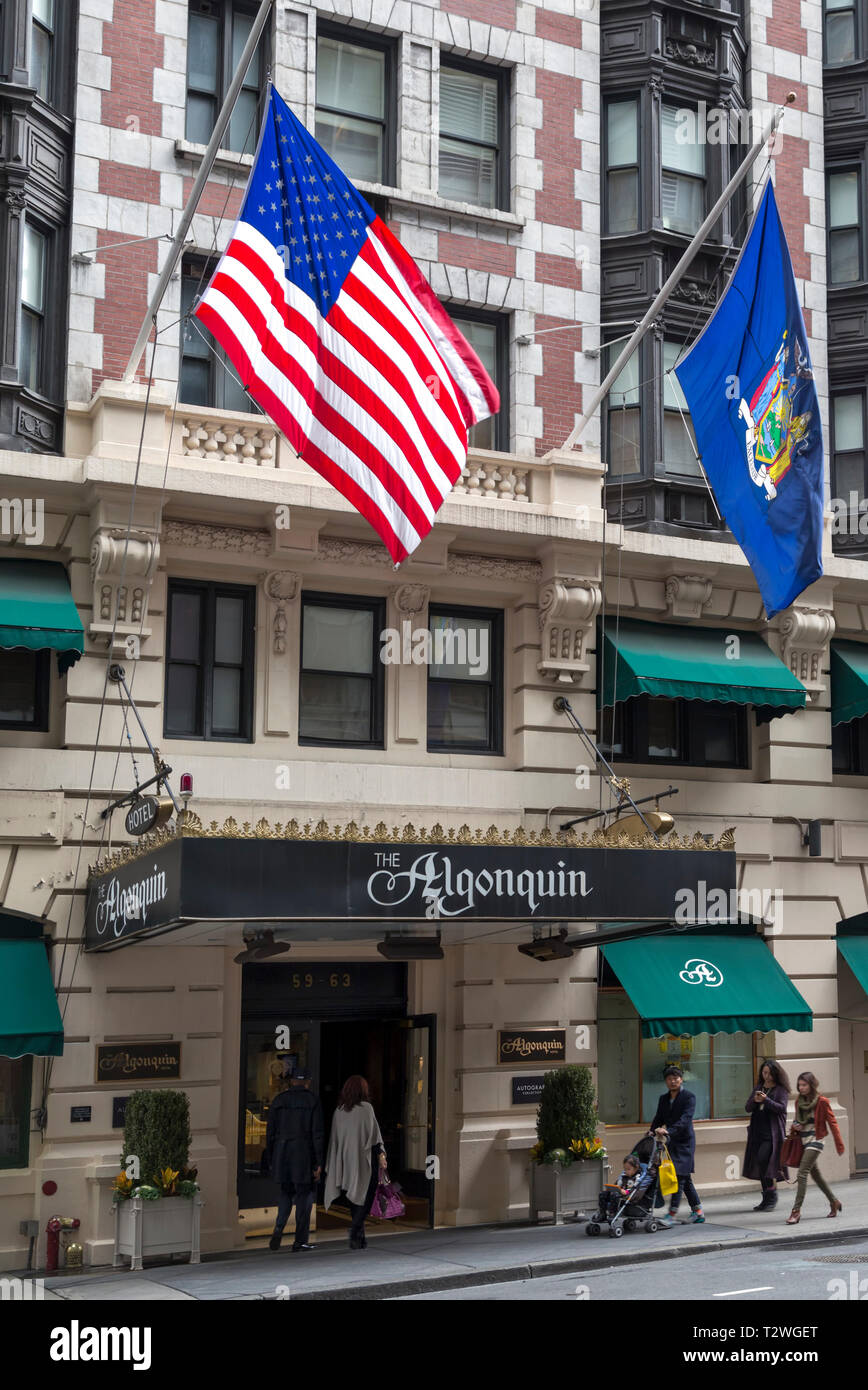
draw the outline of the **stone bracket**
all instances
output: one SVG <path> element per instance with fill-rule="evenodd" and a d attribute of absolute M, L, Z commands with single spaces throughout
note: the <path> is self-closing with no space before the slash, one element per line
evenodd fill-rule
<path fill-rule="evenodd" d="M 672 574 L 665 581 L 665 595 L 669 618 L 674 621 L 697 621 L 712 599 L 712 580 L 701 576 Z"/>
<path fill-rule="evenodd" d="M 114 654 L 134 659 L 138 656 L 138 644 L 151 636 L 151 629 L 146 626 L 149 596 L 160 553 L 159 529 L 134 525 L 130 530 L 128 543 L 126 527 L 98 525 L 92 536 L 90 558 L 93 589 L 93 614 L 88 633 L 95 642 L 104 641 Z"/>
<path fill-rule="evenodd" d="M 587 646 L 602 599 L 600 584 L 591 579 L 569 576 L 558 576 L 543 585 L 540 590 L 539 605 L 539 622 L 542 634 L 542 656 L 537 669 L 541 675 L 562 684 L 580 684 L 590 667 L 586 657 Z"/>
<path fill-rule="evenodd" d="M 792 607 L 780 617 L 778 629 L 781 636 L 781 657 L 790 670 L 807 689 L 810 701 L 814 702 L 827 687 L 821 670 L 827 664 L 828 645 L 835 632 L 835 620 L 831 611 L 827 609 Z"/>

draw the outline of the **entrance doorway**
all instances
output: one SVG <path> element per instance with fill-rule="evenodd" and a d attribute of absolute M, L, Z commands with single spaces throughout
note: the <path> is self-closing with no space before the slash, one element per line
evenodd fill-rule
<path fill-rule="evenodd" d="M 291 985 L 294 975 L 280 965 L 249 967 L 259 978 L 244 981 L 238 1167 L 239 1206 L 243 1209 L 275 1207 L 280 1193 L 265 1167 L 265 1144 L 269 1107 L 283 1086 L 287 1065 L 310 1073 L 310 1089 L 321 1097 L 327 1142 L 342 1083 L 353 1073 L 365 1076 L 386 1149 L 390 1179 L 401 1185 L 406 1211 L 400 1227 L 434 1226 L 435 1016 L 376 1018 L 362 990 L 335 1007 L 334 996 L 323 1001 L 322 1017 L 299 1017 Z M 315 1228 L 321 1232 L 343 1230 L 349 1225 L 349 1208 L 335 1205 L 328 1212 L 318 1203 Z M 388 971 L 395 966 L 328 966 L 303 965 L 304 975 L 313 980 L 325 969 L 327 980 L 351 971 L 359 983 L 359 970 Z M 278 1047 L 278 1040 L 280 1027 L 289 1032 L 288 1047 Z M 395 1008 L 395 994 L 388 1000 L 381 996 L 381 1006 Z M 275 992 L 283 996 L 281 1007 L 274 999 Z M 309 989 L 305 1002 L 314 1003 Z"/>

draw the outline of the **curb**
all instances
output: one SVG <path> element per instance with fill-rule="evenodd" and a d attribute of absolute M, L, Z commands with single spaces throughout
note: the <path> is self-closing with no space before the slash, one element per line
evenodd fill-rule
<path fill-rule="evenodd" d="M 643 1249 L 609 1261 L 606 1256 L 580 1256 L 472 1271 L 462 1274 L 415 1278 L 289 1294 L 289 1301 L 380 1301 L 426 1293 L 490 1285 L 616 1268 L 620 1265 L 658 1262 L 686 1256 L 706 1254 L 729 1250 L 788 1248 L 799 1249 L 830 1244 L 830 1234 L 824 1231 L 789 1237 L 766 1235 L 736 1241 L 709 1240 L 704 1242 Z M 850 1229 L 839 1234 L 838 1243 L 842 1245 L 864 1240 L 867 1232 Z M 261 1296 L 271 1302 L 276 1296 L 270 1294 Z"/>

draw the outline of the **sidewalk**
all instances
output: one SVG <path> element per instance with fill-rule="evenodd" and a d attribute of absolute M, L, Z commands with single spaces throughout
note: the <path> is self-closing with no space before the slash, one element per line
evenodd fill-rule
<path fill-rule="evenodd" d="M 288 1240 L 280 1252 L 245 1251 L 206 1258 L 202 1265 L 161 1265 L 136 1273 L 102 1268 L 70 1280 L 68 1275 L 45 1278 L 46 1296 L 75 1302 L 98 1300 L 380 1299 L 416 1293 L 517 1280 L 714 1251 L 731 1246 L 800 1246 L 862 1236 L 868 1231 L 868 1181 L 856 1179 L 835 1185 L 844 1210 L 834 1222 L 827 1219 L 827 1203 L 811 1185 L 800 1224 L 790 1227 L 784 1223 L 792 1205 L 792 1189 L 782 1186 L 778 1208 L 772 1213 L 753 1213 L 759 1190 L 707 1199 L 705 1225 L 680 1224 L 652 1235 L 640 1231 L 615 1241 L 605 1235 L 589 1239 L 583 1225 L 545 1226 L 513 1224 L 507 1226 L 447 1228 L 401 1234 L 380 1234 L 370 1222 L 368 1250 L 350 1252 L 343 1241 L 326 1243 L 310 1254 L 291 1254 Z"/>

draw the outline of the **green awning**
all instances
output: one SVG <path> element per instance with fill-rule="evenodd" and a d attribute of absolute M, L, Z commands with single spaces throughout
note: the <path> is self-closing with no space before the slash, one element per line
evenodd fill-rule
<path fill-rule="evenodd" d="M 759 936 L 675 933 L 603 945 L 600 949 L 639 1013 L 643 1037 L 688 1034 L 812 1030 L 812 1011 Z"/>
<path fill-rule="evenodd" d="M 31 651 L 56 650 L 61 674 L 82 655 L 84 648 L 83 626 L 71 594 L 69 581 L 64 567 L 56 562 L 36 560 L 0 560 L 0 649 L 23 648 Z"/>
<path fill-rule="evenodd" d="M 837 946 L 840 953 L 852 971 L 863 990 L 868 994 L 868 911 L 837 923 Z"/>
<path fill-rule="evenodd" d="M 868 644 L 846 641 L 832 641 L 831 646 L 830 676 L 831 686 L 831 721 L 833 726 L 851 721 L 868 713 Z"/>
<path fill-rule="evenodd" d="M 686 628 L 620 618 L 619 623 L 607 622 L 602 641 L 603 681 L 601 703 L 605 708 L 640 695 L 751 705 L 781 714 L 806 706 L 806 689 L 756 633 L 723 628 Z"/>
<path fill-rule="evenodd" d="M 45 946 L 40 939 L 0 940 L 0 1055 L 15 1058 L 26 1055 L 45 1056 L 59 1056 L 63 1054 L 63 1027 Z"/>

